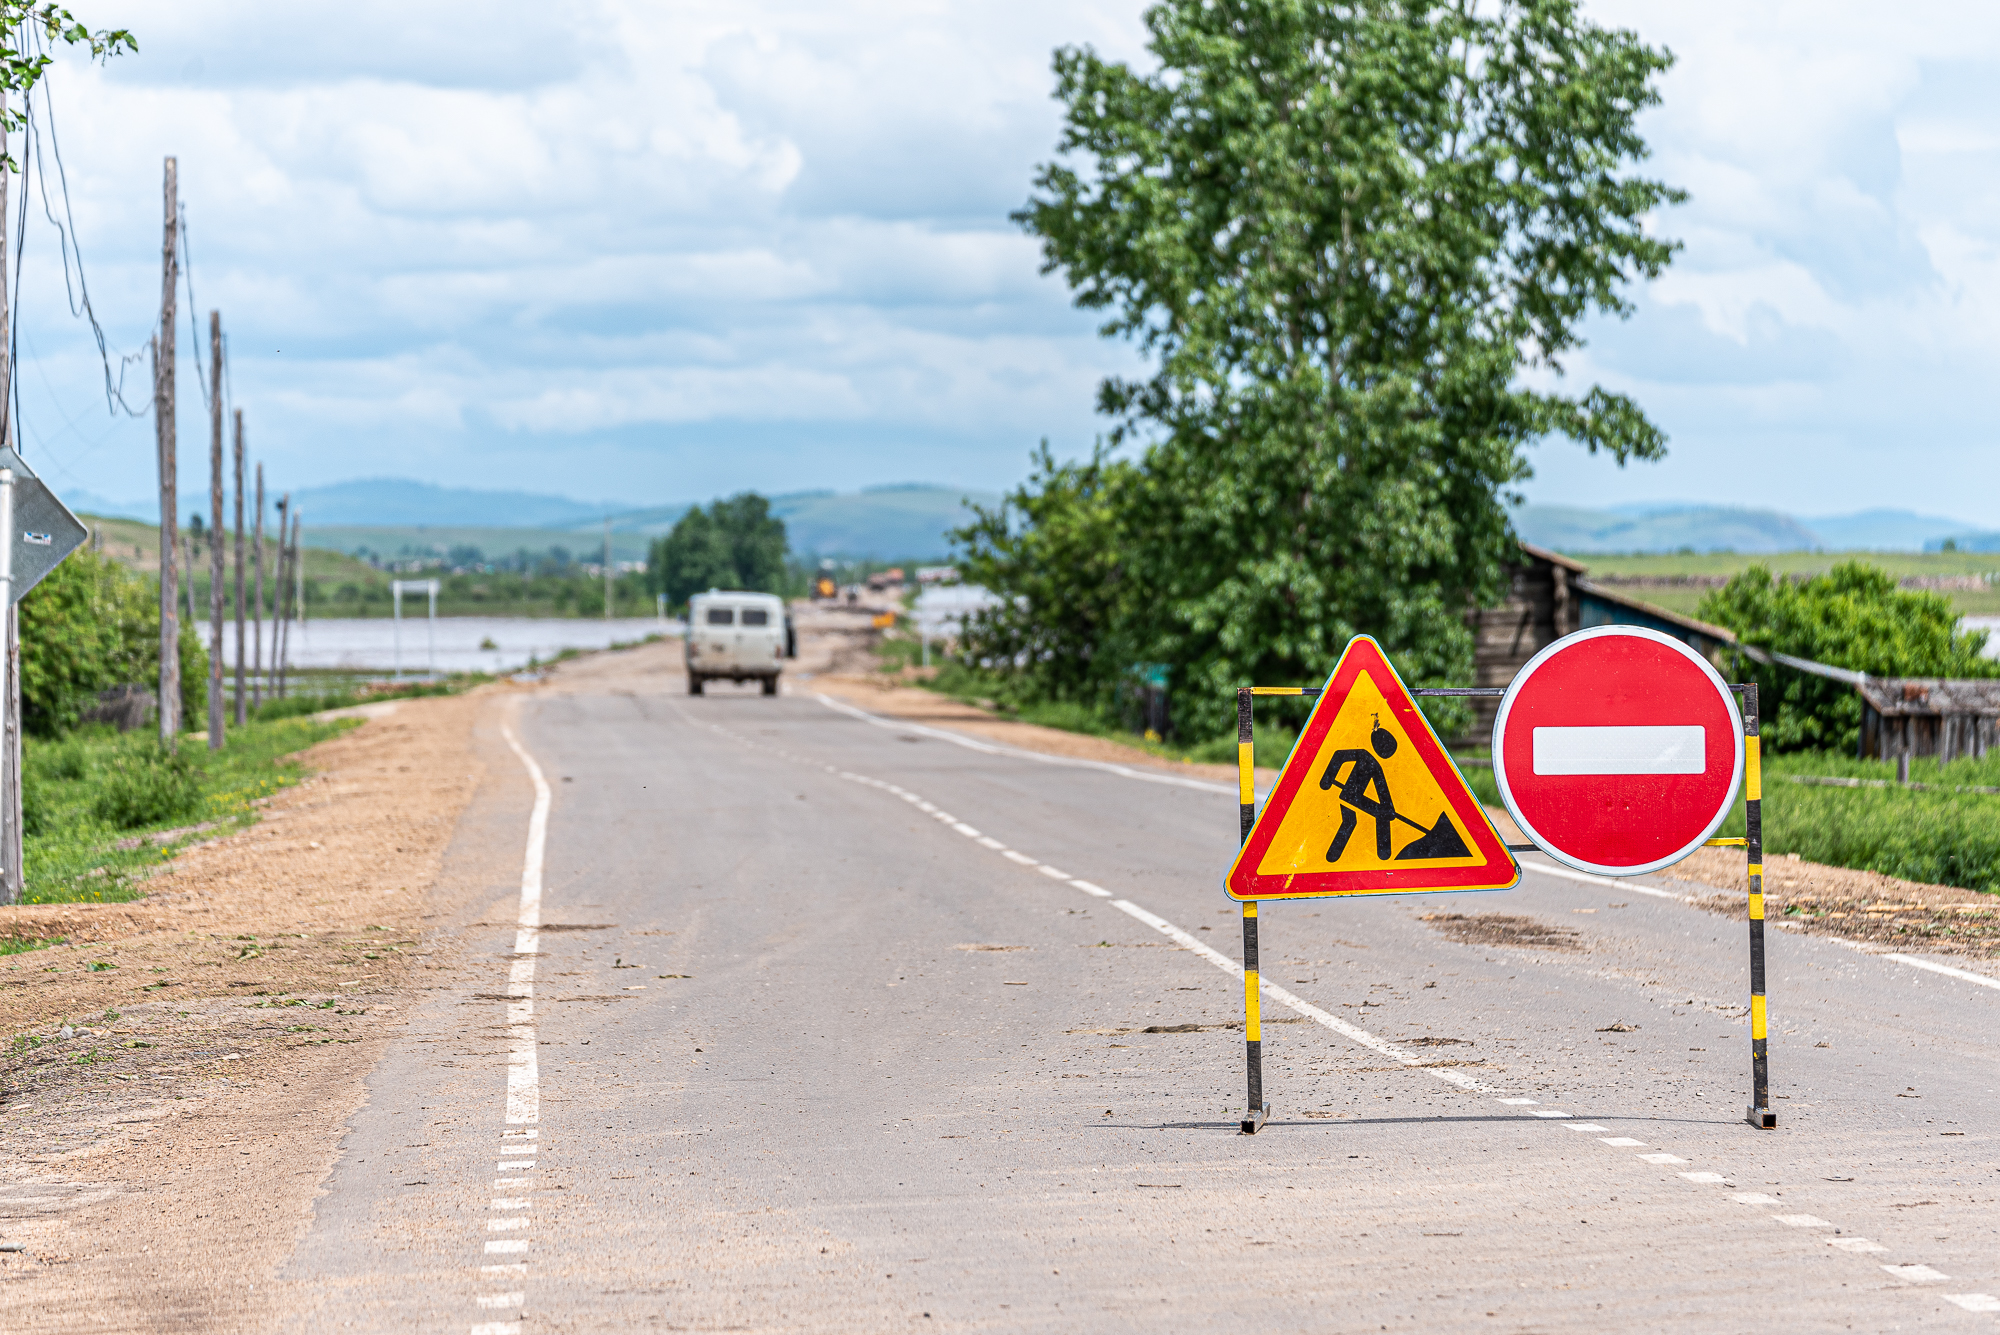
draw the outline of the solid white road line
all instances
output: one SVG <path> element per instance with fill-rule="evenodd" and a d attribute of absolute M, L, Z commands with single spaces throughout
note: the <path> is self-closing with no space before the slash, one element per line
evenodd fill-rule
<path fill-rule="evenodd" d="M 539 1154 L 539 1083 L 534 988 L 541 925 L 544 865 L 552 792 L 542 769 L 521 743 L 510 720 L 502 725 L 502 736 L 527 770 L 535 795 L 529 818 L 520 884 L 514 952 L 509 971 L 505 1007 L 509 1038 L 502 1152 Z M 532 1225 L 528 1214 L 516 1214 L 487 1220 L 488 1233 L 524 1231 Z M 487 1256 L 526 1253 L 528 1239 L 496 1239 L 484 1244 Z M 521 1322 L 481 1322 L 471 1326 L 472 1335 L 519 1335 Z M 520 1293 L 480 1296 L 477 1303 L 484 1308 L 519 1307 L 525 1299 Z M 489 1208 L 498 1211 L 526 1211 L 530 1202 L 524 1198 L 494 1198 Z M 497 1172 L 534 1170 L 536 1159 L 498 1160 Z M 504 1272 L 526 1274 L 525 1262 L 512 1265 L 482 1267 L 482 1273 Z M 504 1179 L 504 1186 L 532 1185 L 532 1179 Z"/>
<path fill-rule="evenodd" d="M 1882 957 L 1910 966 L 1991 988 L 2000 989 L 2000 979 L 1948 966 L 1900 953 L 1889 953 Z"/>
<path fill-rule="evenodd" d="M 1973 1294 L 1943 1294 L 1944 1299 L 1970 1312 L 1993 1313 L 2000 1313 L 2000 1298 L 1982 1293 Z"/>

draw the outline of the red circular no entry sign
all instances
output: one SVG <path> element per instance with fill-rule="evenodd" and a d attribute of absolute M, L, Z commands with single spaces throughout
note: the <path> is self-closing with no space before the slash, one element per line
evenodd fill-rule
<path fill-rule="evenodd" d="M 1680 640 L 1640 626 L 1604 626 L 1581 631 L 1550 644 L 1523 667 L 1504 694 L 1493 731 L 1493 765 L 1504 804 L 1525 835 L 1552 857 L 1579 869 L 1615 877 L 1653 872 L 1686 856 L 1715 834 L 1736 798 L 1743 770 L 1742 720 L 1728 686 L 1710 664 Z"/>

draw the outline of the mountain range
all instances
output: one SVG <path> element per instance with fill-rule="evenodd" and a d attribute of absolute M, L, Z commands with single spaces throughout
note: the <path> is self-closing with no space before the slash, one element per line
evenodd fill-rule
<path fill-rule="evenodd" d="M 384 477 L 302 489 L 292 495 L 314 544 L 392 556 L 463 544 L 494 554 L 561 546 L 577 552 L 596 551 L 609 517 L 615 552 L 620 559 L 635 559 L 653 536 L 668 531 L 690 506 L 686 502 L 644 508 L 518 491 L 447 487 Z M 1873 509 L 1842 515 L 1797 517 L 1778 510 L 1723 507 L 1679 500 L 1598 508 L 1528 503 L 1513 513 L 1520 537 L 1539 546 L 1577 553 L 1844 550 L 1937 550 L 1949 541 L 1962 550 L 2000 551 L 2000 533 L 1979 531 L 1964 521 L 1903 510 Z M 813 490 L 772 496 L 772 510 L 785 520 L 793 548 L 798 554 L 886 560 L 937 560 L 948 555 L 947 532 L 970 519 L 964 503 L 994 504 L 997 494 L 929 484 L 876 486 L 853 493 Z M 146 507 L 118 505 L 85 492 L 69 498 L 79 512 L 147 518 Z"/>
<path fill-rule="evenodd" d="M 1975 545 L 1981 536 L 1963 521 L 1902 510 L 1874 509 L 1843 515 L 1801 518 L 1774 510 L 1734 508 L 1682 502 L 1663 502 L 1598 509 L 1531 504 L 1520 507 L 1513 516 L 1520 537 L 1539 546 L 1575 553 L 1645 553 L 1674 551 L 1765 553 L 1808 550 L 1937 550 L 1947 539 L 1968 550 L 1989 550 Z"/>

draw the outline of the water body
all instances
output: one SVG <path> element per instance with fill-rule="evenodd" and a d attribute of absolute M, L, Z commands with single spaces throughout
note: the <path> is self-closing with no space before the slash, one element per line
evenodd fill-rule
<path fill-rule="evenodd" d="M 392 674 L 399 665 L 408 676 L 440 672 L 482 671 L 495 673 L 517 670 L 536 660 L 544 661 L 565 649 L 604 649 L 615 643 L 637 642 L 656 634 L 679 636 L 684 628 L 680 621 L 643 618 L 596 619 L 441 617 L 431 624 L 420 612 L 401 621 L 380 618 L 311 620 L 293 628 L 289 660 L 294 667 Z M 226 663 L 235 664 L 234 622 L 225 624 Z M 265 626 L 265 654 L 270 654 L 270 625 Z M 205 620 L 199 629 L 206 644 L 208 627 Z M 489 640 L 495 648 L 481 648 Z"/>
<path fill-rule="evenodd" d="M 1984 631 L 1988 633 L 1988 640 L 1982 655 L 1989 658 L 2000 658 L 2000 616 L 1968 616 L 1961 619 L 1959 628 L 1962 632 L 1973 631 Z"/>

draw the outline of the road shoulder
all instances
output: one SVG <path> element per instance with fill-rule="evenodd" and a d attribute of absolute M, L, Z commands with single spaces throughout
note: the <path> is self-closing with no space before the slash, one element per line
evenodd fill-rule
<path fill-rule="evenodd" d="M 467 805 L 494 764 L 491 718 L 509 689 L 488 687 L 469 696 L 412 701 L 304 754 L 313 777 L 273 798 L 257 826 L 181 853 L 136 904 L 18 910 L 0 933 L 36 932 L 57 917 L 72 943 L 0 959 L 0 1020 L 8 1046 L 0 1074 L 0 1237 L 27 1250 L 0 1256 L 0 1327 L 10 1330 L 268 1329 L 267 1281 L 301 1236 L 366 1080 L 420 992 L 442 985 L 459 966 L 450 929 L 479 908 L 487 869 L 448 866 L 447 853 Z"/>

